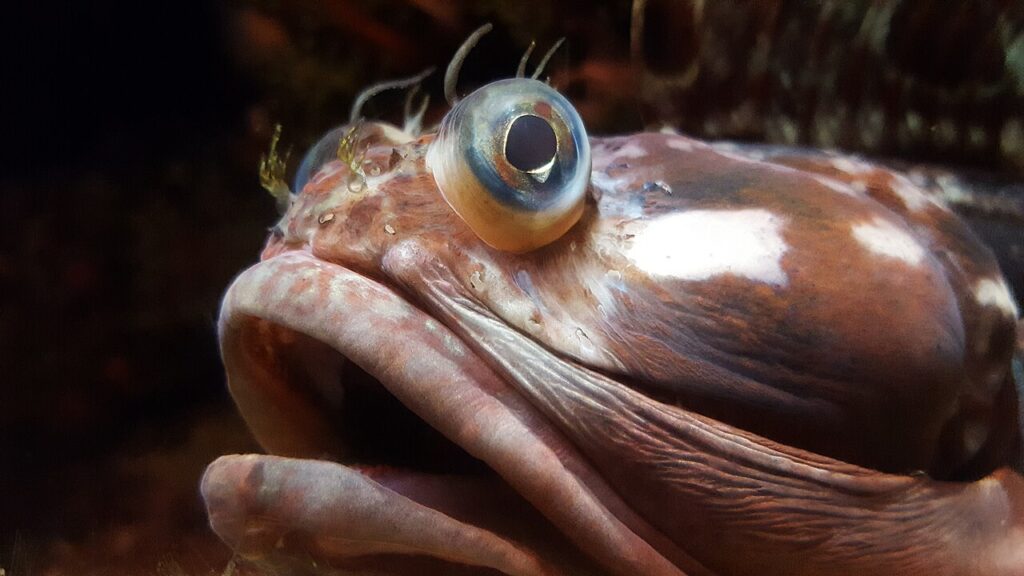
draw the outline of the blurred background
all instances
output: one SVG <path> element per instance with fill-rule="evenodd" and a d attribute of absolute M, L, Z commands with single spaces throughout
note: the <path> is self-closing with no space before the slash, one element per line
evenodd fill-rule
<path fill-rule="evenodd" d="M 230 556 L 207 529 L 196 487 L 204 466 L 221 453 L 256 450 L 224 389 L 215 335 L 218 300 L 234 274 L 256 260 L 268 228 L 277 217 L 273 199 L 260 189 L 256 167 L 277 122 L 283 125 L 282 144 L 293 146 L 292 171 L 317 136 L 346 120 L 354 96 L 369 84 L 439 67 L 423 87 L 433 98 L 427 125 L 444 115 L 440 81 L 450 57 L 469 32 L 486 21 L 495 25 L 462 69 L 461 90 L 512 74 L 531 39 L 541 53 L 562 35 L 568 40 L 546 69 L 554 84 L 572 99 L 593 134 L 618 133 L 669 124 L 695 136 L 849 149 L 906 162 L 926 162 L 975 178 L 985 191 L 958 206 L 996 250 L 1018 296 L 1024 293 L 1024 9 L 1021 1 L 1001 0 L 940 3 L 905 0 L 740 0 L 560 1 L 355 0 L 99 2 L 40 2 L 4 9 L 0 137 L 0 575 L 221 575 Z M 402 94 L 384 94 L 365 108 L 369 117 L 401 121 Z"/>

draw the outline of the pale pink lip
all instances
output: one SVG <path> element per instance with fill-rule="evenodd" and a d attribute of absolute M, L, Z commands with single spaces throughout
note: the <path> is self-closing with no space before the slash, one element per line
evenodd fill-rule
<path fill-rule="evenodd" d="M 252 328 L 254 318 L 301 333 L 328 346 L 372 376 L 408 409 L 475 458 L 483 461 L 589 556 L 612 574 L 678 575 L 683 573 L 640 536 L 651 528 L 631 511 L 567 439 L 514 389 L 503 380 L 453 332 L 389 288 L 341 266 L 319 261 L 306 252 L 292 251 L 264 261 L 242 273 L 226 294 L 220 321 L 222 351 L 233 391 L 260 385 L 267 369 L 248 360 L 240 344 L 244 330 Z M 473 534 L 479 549 L 463 548 L 483 565 L 512 574 L 544 574 L 550 569 L 528 553 L 498 542 L 485 542 L 487 534 Z M 208 471 L 203 487 L 207 502 L 231 497 L 229 467 L 246 465 L 222 459 Z M 347 479 L 357 494 L 385 494 L 391 510 L 420 505 L 383 485 L 367 486 L 365 477 Z M 396 536 L 391 546 L 424 545 L 413 536 Z M 441 515 L 437 510 L 415 510 L 419 513 Z M 456 553 L 450 550 L 437 552 L 440 557 Z M 333 382 L 341 382 L 342 374 L 333 374 Z"/>

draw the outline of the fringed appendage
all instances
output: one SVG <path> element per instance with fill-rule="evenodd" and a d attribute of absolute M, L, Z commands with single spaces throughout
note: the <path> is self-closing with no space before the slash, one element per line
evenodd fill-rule
<path fill-rule="evenodd" d="M 350 113 L 349 123 L 354 123 L 361 119 L 362 109 L 366 102 L 376 95 L 387 90 L 412 88 L 411 94 L 417 91 L 421 82 L 435 71 L 435 67 L 430 67 L 415 75 L 407 78 L 382 82 L 370 86 L 361 91 L 353 103 Z M 409 106 L 407 103 L 407 116 Z M 427 107 L 423 105 L 424 110 Z"/>
<path fill-rule="evenodd" d="M 454 106 L 458 102 L 457 89 L 457 85 L 459 73 L 464 62 L 469 53 L 483 36 L 492 30 L 493 26 L 491 23 L 486 23 L 474 31 L 464 42 L 456 52 L 447 68 L 444 80 L 444 92 L 446 100 L 450 106 Z"/>
<path fill-rule="evenodd" d="M 286 175 L 287 163 L 291 153 L 291 146 L 282 155 L 278 154 L 278 146 L 282 129 L 281 125 L 277 123 L 272 136 L 268 153 L 261 156 L 259 167 L 259 177 L 261 186 L 275 198 L 278 210 L 282 214 L 286 212 L 292 201 L 293 195 L 285 179 Z"/>

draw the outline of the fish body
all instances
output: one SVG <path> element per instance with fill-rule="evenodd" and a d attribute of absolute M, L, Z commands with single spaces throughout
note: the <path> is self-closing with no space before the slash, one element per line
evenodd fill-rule
<path fill-rule="evenodd" d="M 853 157 L 830 154 L 768 154 L 662 132 L 603 138 L 580 136 L 566 103 L 531 84 L 490 87 L 518 91 L 527 111 L 501 116 L 461 148 L 439 144 L 464 131 L 453 119 L 436 134 L 415 135 L 366 121 L 342 131 L 359 153 L 320 163 L 275 229 L 258 264 L 241 274 L 226 294 L 219 329 L 231 393 L 257 438 L 273 456 L 227 456 L 211 465 L 202 484 L 213 527 L 242 557 L 262 566 L 398 573 L 613 574 L 1024 574 L 1024 479 L 1006 466 L 1020 456 L 1018 394 L 1011 371 L 1019 312 L 993 256 L 943 201 L 901 174 Z M 524 112 L 550 123 L 557 144 L 536 163 L 508 168 L 510 128 Z M 548 213 L 566 190 L 579 196 L 566 231 L 537 246 L 499 237 L 566 220 Z M 461 195 L 451 193 L 453 168 Z"/>

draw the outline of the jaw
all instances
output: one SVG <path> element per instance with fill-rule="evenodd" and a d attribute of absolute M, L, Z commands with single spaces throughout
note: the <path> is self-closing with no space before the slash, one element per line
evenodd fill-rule
<path fill-rule="evenodd" d="M 451 573 L 453 566 L 477 567 L 512 574 L 589 573 L 680 574 L 678 570 L 647 542 L 663 540 L 619 498 L 570 441 L 453 332 L 386 286 L 341 267 L 317 260 L 303 252 L 286 252 L 254 266 L 240 276 L 226 294 L 220 324 L 222 349 L 232 395 L 260 443 L 275 456 L 224 457 L 210 466 L 202 485 L 214 530 L 242 556 L 277 566 L 290 566 L 295 558 L 319 558 L 337 567 L 392 566 L 395 573 Z"/>

